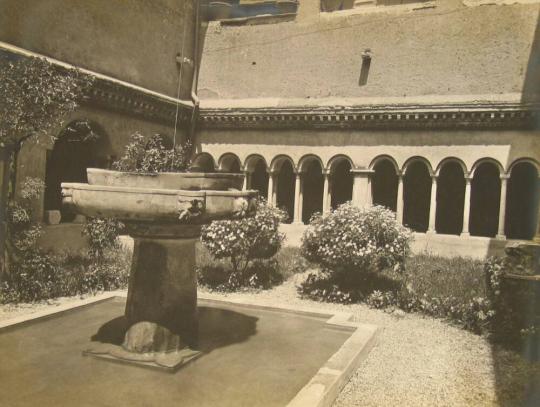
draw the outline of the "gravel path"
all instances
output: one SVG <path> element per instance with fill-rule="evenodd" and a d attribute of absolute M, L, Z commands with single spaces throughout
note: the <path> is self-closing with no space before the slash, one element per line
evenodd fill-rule
<path fill-rule="evenodd" d="M 302 276 L 295 276 L 282 285 L 268 291 L 225 294 L 204 292 L 216 298 L 235 298 L 247 300 L 253 298 L 263 303 L 297 305 L 351 312 L 356 320 L 377 325 L 383 329 L 377 345 L 344 388 L 335 403 L 334 407 L 365 406 L 478 406 L 523 405 L 518 400 L 524 392 L 527 379 L 536 381 L 540 378 L 538 366 L 524 366 L 520 357 L 510 352 L 493 350 L 489 343 L 483 338 L 438 320 L 425 318 L 420 315 L 397 312 L 392 314 L 359 304 L 351 305 L 327 304 L 298 298 L 295 286 Z M 534 370 L 536 374 L 534 380 L 531 375 Z M 526 375 L 518 374 L 524 370 Z"/>
<path fill-rule="evenodd" d="M 36 303 L 32 303 L 10 304 L 0 305 L 0 321 L 2 321 L 13 318 L 32 314 L 46 309 L 68 304 L 72 303 L 75 304 L 86 298 L 90 297 L 92 295 L 84 295 L 86 296 L 63 297 L 53 299 Z"/>

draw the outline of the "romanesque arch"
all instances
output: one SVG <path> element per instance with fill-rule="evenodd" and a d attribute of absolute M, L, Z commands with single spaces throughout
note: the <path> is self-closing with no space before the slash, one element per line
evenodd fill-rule
<path fill-rule="evenodd" d="M 259 191 L 259 196 L 264 198 L 268 200 L 268 185 L 269 177 L 267 165 L 266 160 L 261 155 L 255 154 L 248 157 L 245 162 L 244 168 L 248 172 L 250 179 L 248 187 L 255 190 Z"/>
<path fill-rule="evenodd" d="M 209 153 L 203 152 L 200 153 L 193 159 L 191 167 L 194 171 L 209 172 L 215 172 L 216 167 L 214 159 Z"/>
<path fill-rule="evenodd" d="M 299 169 L 302 174 L 302 190 L 301 219 L 303 223 L 307 224 L 314 213 L 321 212 L 323 211 L 323 196 L 324 182 L 322 162 L 319 157 L 311 155 L 302 158 L 299 163 Z"/>
<path fill-rule="evenodd" d="M 505 229 L 506 237 L 512 239 L 525 239 L 529 240 L 534 237 L 538 220 L 538 208 L 540 197 L 539 173 L 537 163 L 531 160 L 517 160 L 510 168 L 510 177 L 508 180 L 506 206 Z"/>
<path fill-rule="evenodd" d="M 114 158 L 112 152 L 108 136 L 101 126 L 96 123 L 81 119 L 71 122 L 62 130 L 53 146 L 52 150 L 47 151 L 46 164 L 44 210 L 59 210 L 61 214 L 61 222 L 71 222 L 76 216 L 62 205 L 61 182 L 76 182 L 87 183 L 86 169 L 90 167 L 99 168 L 109 168 Z"/>
<path fill-rule="evenodd" d="M 218 163 L 218 167 L 220 171 L 230 173 L 241 173 L 241 166 L 240 159 L 235 154 L 231 153 L 225 153 L 219 158 Z"/>
<path fill-rule="evenodd" d="M 353 184 L 353 175 L 351 172 L 353 165 L 352 160 L 348 157 L 344 155 L 339 155 L 334 157 L 329 161 L 328 166 L 330 171 L 329 180 L 330 205 L 334 209 L 346 202 L 352 200 Z"/>
<path fill-rule="evenodd" d="M 429 163 L 424 159 L 419 157 L 411 159 L 404 164 L 403 171 L 404 175 L 403 182 L 403 196 L 404 203 L 403 224 L 418 232 L 426 232 L 428 229 L 432 182 L 431 177 L 431 169 Z"/>
<path fill-rule="evenodd" d="M 435 229 L 437 233 L 459 235 L 462 231 L 463 225 L 465 189 L 465 175 L 467 171 L 465 164 L 460 160 L 456 158 L 449 158 L 442 161 L 437 170 L 438 177 L 437 182 L 436 211 L 436 218 Z"/>
<path fill-rule="evenodd" d="M 372 197 L 374 205 L 380 205 L 396 211 L 398 182 L 398 168 L 396 163 L 390 156 L 380 156 L 373 161 L 370 167 L 374 172 L 371 179 Z"/>
<path fill-rule="evenodd" d="M 276 205 L 279 207 L 284 209 L 288 214 L 288 220 L 284 223 L 291 223 L 294 218 L 295 194 L 295 185 L 296 179 L 295 168 L 292 160 L 290 157 L 282 155 L 277 157 L 272 161 L 271 168 L 276 174 L 276 181 L 274 186 L 276 197 Z"/>
<path fill-rule="evenodd" d="M 470 234 L 476 236 L 495 237 L 498 230 L 499 211 L 501 194 L 501 181 L 500 176 L 502 172 L 502 167 L 496 160 L 486 159 L 478 162 L 474 165 L 472 171 L 470 213 L 470 221 L 469 226 Z"/>

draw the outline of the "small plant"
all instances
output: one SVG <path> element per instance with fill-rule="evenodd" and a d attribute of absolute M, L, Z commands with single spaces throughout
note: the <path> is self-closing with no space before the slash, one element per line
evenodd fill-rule
<path fill-rule="evenodd" d="M 388 267 L 401 268 L 403 263 L 409 252 L 411 233 L 396 220 L 393 212 L 381 206 L 376 206 L 365 209 L 355 207 L 350 202 L 342 205 L 328 215 L 314 215 L 302 239 L 302 253 L 309 260 L 329 270 L 338 272 L 349 271 L 357 273 L 368 272 L 378 272 Z"/>
<path fill-rule="evenodd" d="M 114 219 L 88 218 L 83 229 L 83 235 L 87 236 L 91 252 L 97 259 L 101 258 L 106 250 L 119 248 L 118 237 L 120 232 L 124 226 L 120 221 Z"/>
<path fill-rule="evenodd" d="M 173 172 L 182 172 L 186 170 L 190 162 L 189 157 L 190 146 L 189 142 L 181 146 L 165 147 L 163 136 L 156 134 L 148 138 L 137 132 L 132 135 L 129 142 L 126 146 L 124 155 L 117 161 L 113 164 L 113 168 L 120 171 L 146 173 Z"/>
<path fill-rule="evenodd" d="M 259 200 L 256 205 L 256 214 L 250 217 L 239 219 L 214 221 L 210 224 L 202 227 L 201 241 L 215 259 L 229 259 L 233 272 L 243 274 L 251 262 L 256 259 L 267 259 L 275 255 L 279 250 L 284 239 L 284 235 L 278 231 L 279 225 L 286 215 L 282 210 L 267 205 L 263 200 Z"/>

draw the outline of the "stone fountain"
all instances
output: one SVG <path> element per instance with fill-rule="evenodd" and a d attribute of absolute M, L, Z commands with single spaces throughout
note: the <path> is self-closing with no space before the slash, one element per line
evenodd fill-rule
<path fill-rule="evenodd" d="M 197 305 L 197 285 L 195 269 L 195 246 L 200 236 L 201 226 L 214 220 L 245 217 L 255 210 L 256 191 L 240 191 L 244 175 L 224 173 L 170 173 L 148 174 L 132 173 L 95 169 L 88 169 L 88 184 L 62 183 L 63 204 L 80 214 L 91 217 L 115 218 L 125 223 L 128 233 L 134 240 L 134 251 L 130 274 L 125 317 L 127 325 L 122 345 L 94 341 L 84 353 L 93 356 L 166 369 L 173 371 L 202 354 L 197 350 L 198 330 Z"/>

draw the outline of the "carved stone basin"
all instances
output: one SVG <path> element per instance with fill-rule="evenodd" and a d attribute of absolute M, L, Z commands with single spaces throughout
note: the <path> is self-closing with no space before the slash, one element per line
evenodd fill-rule
<path fill-rule="evenodd" d="M 199 172 L 175 173 L 134 173 L 100 169 L 88 168 L 87 171 L 88 184 L 93 185 L 122 186 L 127 186 L 143 188 L 154 188 L 181 190 L 218 190 L 241 189 L 244 177 L 244 174 L 222 173 L 203 173 Z"/>
<path fill-rule="evenodd" d="M 71 183 L 62 183 L 63 204 L 70 207 L 73 211 L 91 217 L 116 218 L 125 223 L 128 232 L 134 239 L 134 251 L 130 274 L 126 312 L 128 327 L 122 346 L 93 342 L 85 354 L 107 359 L 113 359 L 148 366 L 174 370 L 201 355 L 196 349 L 198 333 L 197 314 L 197 292 L 195 266 L 195 245 L 200 235 L 201 226 L 213 220 L 249 216 L 255 209 L 256 191 L 241 191 L 233 189 L 242 183 L 244 175 L 232 174 L 170 173 L 155 175 L 88 169 L 89 184 Z M 200 189 L 211 185 L 219 190 Z"/>

